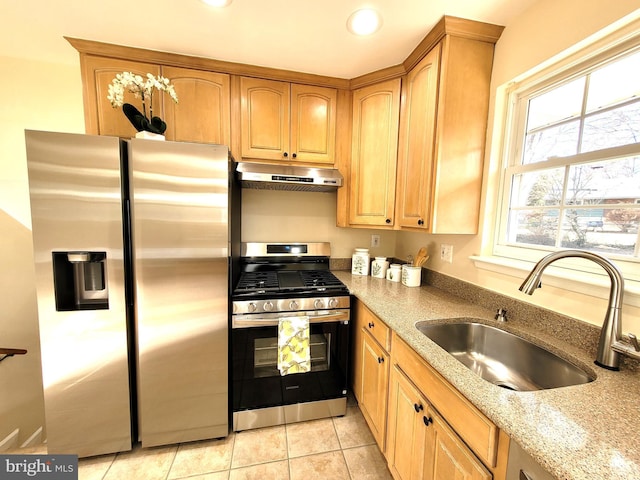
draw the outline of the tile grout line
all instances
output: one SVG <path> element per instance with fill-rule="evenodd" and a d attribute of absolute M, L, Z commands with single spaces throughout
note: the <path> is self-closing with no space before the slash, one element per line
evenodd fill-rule
<path fill-rule="evenodd" d="M 338 442 L 340 446 L 340 452 L 346 468 L 348 476 L 349 476 L 349 480 L 353 480 L 349 466 L 349 465 L 346 458 L 344 454 L 344 449 L 340 436 L 336 427 L 336 424 L 335 419 L 338 417 L 332 417 L 332 423 Z M 342 418 L 346 417 L 347 415 L 348 410 L 349 406 L 347 405 L 346 409 L 345 414 Z"/>

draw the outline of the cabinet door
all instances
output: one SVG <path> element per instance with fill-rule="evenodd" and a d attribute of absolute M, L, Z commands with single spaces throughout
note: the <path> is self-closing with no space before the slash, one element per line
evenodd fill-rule
<path fill-rule="evenodd" d="M 436 413 L 430 412 L 433 423 L 429 429 L 432 436 L 432 446 L 426 448 L 424 462 L 425 470 L 423 478 L 427 480 L 455 479 L 476 480 L 492 480 L 492 475 L 467 447 L 464 443 Z"/>
<path fill-rule="evenodd" d="M 385 432 L 387 412 L 387 398 L 389 374 L 389 356 L 369 334 L 364 331 L 362 346 L 362 391 L 360 407 L 380 448 L 384 453 L 385 443 Z"/>
<path fill-rule="evenodd" d="M 434 148 L 436 121 L 440 54 L 440 46 L 437 46 L 414 68 L 409 72 L 404 90 L 402 110 L 398 168 L 397 224 L 402 227 L 410 227 L 427 229 L 430 225 L 430 205 L 432 200 Z"/>
<path fill-rule="evenodd" d="M 160 69 L 158 65 L 86 55 L 82 57 L 82 67 L 84 74 L 85 87 L 84 91 L 85 119 L 86 133 L 93 134 L 117 136 L 129 138 L 136 134 L 136 130 L 123 113 L 121 108 L 113 108 L 107 98 L 109 85 L 118 73 L 131 72 L 146 78 L 146 74 L 150 73 L 156 76 L 160 74 Z M 154 95 L 153 104 L 153 115 L 164 118 L 162 110 L 162 95 Z M 131 93 L 125 92 L 124 103 L 130 103 L 142 112 L 142 102 Z"/>
<path fill-rule="evenodd" d="M 290 148 L 292 160 L 315 163 L 333 164 L 335 159 L 336 125 L 337 90 L 328 88 L 291 84 L 291 144 Z"/>
<path fill-rule="evenodd" d="M 167 140 L 221 144 L 230 146 L 230 84 L 229 75 L 175 67 L 163 67 L 162 72 L 165 77 L 169 78 L 175 88 L 179 100 L 177 104 L 169 98 L 164 98 L 164 119 L 167 124 L 167 129 L 165 133 Z"/>
<path fill-rule="evenodd" d="M 353 120 L 351 168 L 349 181 L 350 189 L 349 222 L 354 225 L 387 226 L 392 227 L 394 223 L 394 211 L 399 118 L 400 78 L 359 89 L 353 93 Z"/>
<path fill-rule="evenodd" d="M 428 418 L 427 408 L 428 404 L 424 398 L 397 366 L 392 366 L 389 397 L 388 445 L 387 456 L 390 468 L 396 480 L 408 480 L 412 479 L 421 480 L 424 468 L 423 464 L 425 456 L 424 450 L 427 443 L 428 427 L 422 418 Z"/>
<path fill-rule="evenodd" d="M 289 144 L 290 112 L 290 87 L 289 83 L 242 77 L 240 81 L 241 95 L 241 115 L 242 157 L 270 160 L 287 160 L 290 156 Z"/>

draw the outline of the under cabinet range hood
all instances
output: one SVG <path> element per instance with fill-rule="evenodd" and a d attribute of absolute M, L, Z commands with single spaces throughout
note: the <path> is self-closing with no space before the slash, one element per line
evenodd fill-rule
<path fill-rule="evenodd" d="M 329 168 L 318 168 L 298 166 L 269 164 L 246 162 L 238 162 L 236 170 L 242 187 L 246 188 L 280 190 L 290 190 L 324 192 L 332 192 L 342 185 L 343 177 L 337 169 Z"/>

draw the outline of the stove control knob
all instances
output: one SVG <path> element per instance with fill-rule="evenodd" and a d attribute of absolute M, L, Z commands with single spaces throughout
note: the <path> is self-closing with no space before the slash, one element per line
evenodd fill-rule
<path fill-rule="evenodd" d="M 270 301 L 268 301 L 264 303 L 263 307 L 264 311 L 270 312 L 271 311 L 274 309 L 274 306 L 272 302 Z"/>
<path fill-rule="evenodd" d="M 295 310 L 299 308 L 299 305 L 297 301 L 293 300 L 289 302 L 289 307 L 291 310 Z"/>
<path fill-rule="evenodd" d="M 321 309 L 325 307 L 325 303 L 323 299 L 316 299 L 314 302 L 314 308 L 317 309 Z"/>
<path fill-rule="evenodd" d="M 329 307 L 332 308 L 337 308 L 339 305 L 339 301 L 335 298 L 331 298 L 329 301 Z"/>
<path fill-rule="evenodd" d="M 256 304 L 252 302 L 250 302 L 247 307 L 248 312 L 251 313 L 255 312 L 257 308 Z"/>

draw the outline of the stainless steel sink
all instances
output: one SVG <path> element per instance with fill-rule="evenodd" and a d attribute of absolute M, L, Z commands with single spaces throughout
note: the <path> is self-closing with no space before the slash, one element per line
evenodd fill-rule
<path fill-rule="evenodd" d="M 593 376 L 562 358 L 518 336 L 488 325 L 472 322 L 465 322 L 434 324 L 428 321 L 416 322 L 416 328 L 472 371 L 487 381 L 504 388 L 517 391 L 532 391 L 584 384 L 594 380 Z"/>

